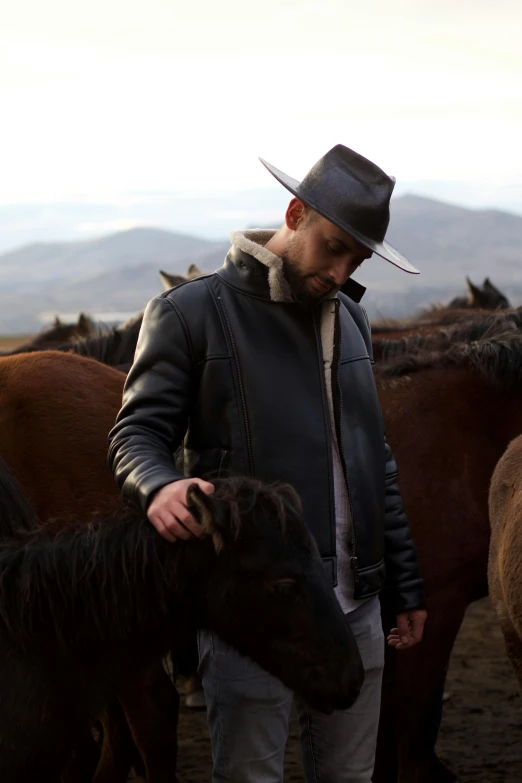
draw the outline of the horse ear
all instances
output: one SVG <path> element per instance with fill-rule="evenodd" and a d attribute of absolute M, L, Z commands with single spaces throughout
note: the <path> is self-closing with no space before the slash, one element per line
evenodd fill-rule
<path fill-rule="evenodd" d="M 62 324 L 60 319 L 58 315 L 55 315 L 54 326 L 57 327 L 61 326 Z"/>
<path fill-rule="evenodd" d="M 159 273 L 163 286 L 163 290 L 166 291 L 171 289 L 179 285 L 184 282 L 186 282 L 186 278 L 180 275 L 172 275 L 160 269 Z"/>
<path fill-rule="evenodd" d="M 86 333 L 90 331 L 92 323 L 91 319 L 84 313 L 82 312 L 79 316 L 77 324 L 78 329 Z"/>
<path fill-rule="evenodd" d="M 192 264 L 188 267 L 187 274 L 187 278 L 195 277 L 199 276 L 203 273 L 202 272 L 196 264 Z"/>
<path fill-rule="evenodd" d="M 282 484 L 278 486 L 278 493 L 282 498 L 285 505 L 289 506 L 293 512 L 299 515 L 302 513 L 302 502 L 300 496 L 293 486 L 289 484 Z"/>
<path fill-rule="evenodd" d="M 483 293 L 479 288 L 474 285 L 468 277 L 466 277 L 466 281 L 469 294 L 469 304 L 473 306 L 478 306 L 482 303 Z"/>
<path fill-rule="evenodd" d="M 211 536 L 216 554 L 218 554 L 225 548 L 225 541 L 223 535 L 223 531 L 219 522 L 222 513 L 215 502 L 213 500 L 212 495 L 208 495 L 200 489 L 196 483 L 189 486 L 187 493 L 187 506 L 201 525 L 206 535 Z"/>

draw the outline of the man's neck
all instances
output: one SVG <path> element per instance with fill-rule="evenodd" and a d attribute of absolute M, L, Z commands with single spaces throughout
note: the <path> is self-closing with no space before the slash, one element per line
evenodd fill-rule
<path fill-rule="evenodd" d="M 287 227 L 283 226 L 273 235 L 266 244 L 265 248 L 280 258 L 283 253 L 289 238 L 289 231 Z"/>

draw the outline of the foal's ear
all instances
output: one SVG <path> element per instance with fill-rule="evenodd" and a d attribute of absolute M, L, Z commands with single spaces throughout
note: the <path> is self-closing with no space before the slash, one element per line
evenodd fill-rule
<path fill-rule="evenodd" d="M 219 529 L 218 517 L 220 517 L 220 510 L 218 504 L 213 500 L 212 495 L 208 495 L 199 488 L 198 484 L 193 484 L 188 488 L 187 495 L 187 503 L 188 507 L 202 527 L 207 536 L 211 536 L 214 544 L 214 548 L 217 554 L 221 552 L 225 545 L 222 533 Z"/>

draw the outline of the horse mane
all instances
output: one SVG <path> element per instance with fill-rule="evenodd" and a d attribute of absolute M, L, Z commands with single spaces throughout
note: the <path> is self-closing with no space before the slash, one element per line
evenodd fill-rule
<path fill-rule="evenodd" d="M 455 343 L 445 350 L 432 350 L 428 348 L 417 353 L 395 357 L 386 363 L 374 365 L 377 381 L 405 376 L 436 368 L 466 368 L 478 371 L 487 381 L 505 389 L 518 388 L 522 383 L 522 334 L 517 332 L 508 332 L 476 341 Z"/>
<path fill-rule="evenodd" d="M 39 524 L 31 504 L 5 462 L 0 457 L 0 538 L 8 538 L 20 535 L 39 528 Z"/>
<path fill-rule="evenodd" d="M 64 352 L 73 352 L 88 358 L 94 359 L 104 364 L 111 366 L 130 365 L 133 360 L 140 328 L 143 317 L 143 312 L 131 318 L 123 324 L 108 328 L 100 326 L 97 335 L 82 337 L 76 340 L 53 347 L 53 350 Z"/>
<path fill-rule="evenodd" d="M 173 545 L 162 538 L 142 513 L 127 508 L 111 516 L 72 524 L 53 536 L 47 527 L 27 528 L 25 535 L 0 541 L 0 625 L 23 645 L 43 631 L 53 644 L 53 637 L 65 648 L 85 649 L 87 642 L 98 647 L 115 640 L 130 641 L 135 628 L 154 630 L 172 616 L 171 596 L 176 592 L 186 592 L 189 601 L 195 586 L 182 574 L 193 558 L 198 564 L 205 552 L 213 553 L 211 539 L 184 542 Z M 234 540 L 238 540 L 244 524 L 262 526 L 262 519 L 277 522 L 284 534 L 287 512 L 296 510 L 298 501 L 295 491 L 284 485 L 265 485 L 253 479 L 230 477 L 215 480 L 211 504 L 214 509 L 221 509 L 220 524 L 226 524 Z M 19 511 L 27 516 L 28 511 L 21 500 Z"/>
<path fill-rule="evenodd" d="M 374 356 L 376 360 L 387 362 L 401 355 L 429 350 L 435 351 L 447 349 L 456 342 L 470 342 L 522 329 L 522 307 L 508 312 L 496 313 L 481 313 L 468 317 L 464 320 L 449 325 L 427 334 L 414 334 L 391 340 L 384 338 L 372 340 Z"/>
<path fill-rule="evenodd" d="M 387 319 L 371 323 L 372 334 L 379 336 L 392 332 L 407 331 L 429 327 L 453 327 L 456 323 L 464 321 L 468 323 L 473 321 L 480 322 L 485 319 L 517 317 L 521 312 L 522 308 L 515 308 L 496 310 L 465 308 L 456 308 L 445 306 L 433 306 L 411 317 L 400 319 Z"/>

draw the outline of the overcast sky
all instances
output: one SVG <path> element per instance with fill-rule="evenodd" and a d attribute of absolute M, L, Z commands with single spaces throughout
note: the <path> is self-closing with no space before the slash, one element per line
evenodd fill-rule
<path fill-rule="evenodd" d="M 118 199 L 124 191 L 230 189 L 267 186 L 271 177 L 257 161 L 259 155 L 298 179 L 332 145 L 341 142 L 368 156 L 400 181 L 464 181 L 485 188 L 517 187 L 522 181 L 522 54 L 522 1 L 508 0 L 266 0 L 254 4 L 244 0 L 91 0 L 81 3 L 64 0 L 18 0 L 4 4 L 0 17 L 0 202 L 89 198 Z"/>

